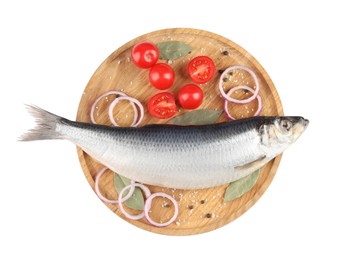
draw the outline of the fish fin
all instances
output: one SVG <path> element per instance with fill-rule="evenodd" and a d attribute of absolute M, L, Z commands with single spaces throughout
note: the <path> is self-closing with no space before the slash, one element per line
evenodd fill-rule
<path fill-rule="evenodd" d="M 263 164 L 263 160 L 266 159 L 266 155 L 264 155 L 259 158 L 255 160 L 245 164 L 237 166 L 234 167 L 235 170 L 239 171 L 250 170 L 248 169 L 256 170 L 260 168 Z"/>
<path fill-rule="evenodd" d="M 165 124 L 147 124 L 149 125 L 145 125 L 141 128 L 162 128 L 175 127 L 179 125 Z"/>
<path fill-rule="evenodd" d="M 56 131 L 56 127 L 60 122 L 63 118 L 51 113 L 36 106 L 32 105 L 26 105 L 28 112 L 34 117 L 37 124 L 35 128 L 31 129 L 26 133 L 22 135 L 17 139 L 20 141 L 33 141 L 38 140 L 57 139 L 61 139 L 60 134 Z"/>

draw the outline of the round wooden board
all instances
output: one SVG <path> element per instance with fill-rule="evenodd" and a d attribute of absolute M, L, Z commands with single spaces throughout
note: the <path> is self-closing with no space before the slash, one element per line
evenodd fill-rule
<path fill-rule="evenodd" d="M 121 90 L 141 101 L 146 112 L 141 125 L 149 124 L 164 123 L 168 120 L 159 120 L 150 116 L 147 111 L 147 103 L 149 98 L 160 91 L 150 86 L 148 78 L 148 70 L 139 69 L 131 61 L 130 56 L 132 47 L 142 41 L 149 41 L 155 43 L 170 41 L 181 41 L 193 47 L 192 52 L 174 61 L 169 62 L 176 72 L 176 79 L 169 91 L 176 95 L 180 87 L 191 82 L 187 75 L 186 68 L 188 61 L 196 56 L 205 55 L 210 57 L 214 60 L 217 70 L 223 70 L 233 65 L 242 65 L 251 68 L 257 75 L 260 85 L 260 92 L 263 102 L 263 107 L 261 115 L 283 115 L 282 105 L 276 90 L 270 78 L 260 64 L 245 50 L 233 42 L 223 37 L 210 32 L 193 29 L 185 29 L 180 28 L 160 30 L 143 35 L 129 42 L 116 50 L 102 63 L 93 75 L 84 91 L 78 108 L 77 121 L 90 122 L 90 108 L 96 98 L 100 95 L 110 90 Z M 262 168 L 261 173 L 257 182 L 252 189 L 241 197 L 230 202 L 224 203 L 223 198 L 227 185 L 199 190 L 179 190 L 149 186 L 152 192 L 162 191 L 173 196 L 179 202 L 179 214 L 176 221 L 167 227 L 159 228 L 152 226 L 144 219 L 137 221 L 126 219 L 119 210 L 116 204 L 105 204 L 117 215 L 135 226 L 152 232 L 169 235 L 190 235 L 210 231 L 221 227 L 234 220 L 248 210 L 262 195 L 271 183 L 282 157 L 278 156 Z M 223 109 L 223 100 L 220 96 L 217 86 L 221 74 L 217 71 L 213 78 L 210 82 L 200 85 L 204 92 L 204 100 L 199 109 Z M 92 188 L 94 187 L 94 180 L 97 173 L 103 166 L 78 148 L 78 156 L 85 175 Z M 173 213 L 173 206 L 169 207 L 168 200 L 158 198 L 153 201 L 151 216 L 155 221 L 166 221 Z M 133 110 L 128 103 L 121 102 L 114 113 L 121 126 L 128 126 L 132 121 Z M 100 189 L 103 195 L 116 200 L 117 196 L 114 185 L 112 172 L 107 172 L 100 180 Z M 102 100 L 95 109 L 95 116 L 97 123 L 110 125 L 107 110 L 110 102 L 116 97 L 112 96 Z M 257 107 L 256 101 L 246 105 L 229 105 L 230 111 L 239 118 L 249 116 L 254 112 Z M 226 88 L 237 85 L 245 85 L 254 86 L 254 82 L 248 73 L 237 72 L 226 84 Z M 180 108 L 176 116 L 189 111 Z M 217 122 L 226 121 L 226 116 L 222 115 Z"/>

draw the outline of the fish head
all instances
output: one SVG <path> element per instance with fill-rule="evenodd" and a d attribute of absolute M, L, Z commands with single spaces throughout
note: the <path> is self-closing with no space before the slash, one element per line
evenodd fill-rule
<path fill-rule="evenodd" d="M 262 144 L 266 149 L 270 149 L 274 153 L 278 154 L 282 152 L 299 138 L 309 124 L 309 120 L 296 116 L 286 116 L 282 117 L 272 117 L 261 125 L 259 129 Z"/>

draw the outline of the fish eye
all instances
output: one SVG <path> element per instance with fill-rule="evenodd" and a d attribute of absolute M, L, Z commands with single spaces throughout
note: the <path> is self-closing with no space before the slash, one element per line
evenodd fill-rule
<path fill-rule="evenodd" d="M 280 125 L 282 128 L 283 129 L 287 131 L 289 131 L 291 129 L 292 125 L 291 121 L 287 120 L 283 119 L 285 120 L 281 120 Z"/>

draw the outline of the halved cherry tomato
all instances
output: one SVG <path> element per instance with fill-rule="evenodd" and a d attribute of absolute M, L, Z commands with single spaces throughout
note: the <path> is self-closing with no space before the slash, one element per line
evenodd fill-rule
<path fill-rule="evenodd" d="M 158 89 L 163 90 L 167 89 L 172 86 L 173 82 L 174 82 L 175 74 L 173 69 L 170 65 L 163 63 L 157 63 L 150 69 L 149 78 L 150 81 L 153 86 Z"/>
<path fill-rule="evenodd" d="M 176 105 L 174 96 L 171 93 L 167 92 L 163 92 L 157 94 L 150 98 L 148 102 L 148 110 L 151 115 L 157 118 L 161 118 L 166 119 L 164 118 L 169 118 L 176 114 L 177 110 L 177 106 Z"/>
<path fill-rule="evenodd" d="M 194 58 L 188 63 L 188 72 L 191 78 L 195 83 L 199 83 L 199 84 L 208 82 L 213 76 L 215 72 L 215 65 L 213 61 L 213 60 L 206 56 L 198 56 Z"/>
<path fill-rule="evenodd" d="M 159 57 L 159 52 L 157 47 L 153 43 L 147 42 L 142 42 L 135 45 L 132 50 L 131 57 L 132 55 L 132 60 L 137 67 L 142 68 L 149 68 L 153 66 L 157 61 Z"/>
<path fill-rule="evenodd" d="M 179 103 L 183 108 L 190 109 L 194 109 L 200 106 L 203 100 L 203 93 L 202 89 L 198 86 L 194 84 L 187 84 L 180 89 L 178 95 L 178 99 Z"/>

